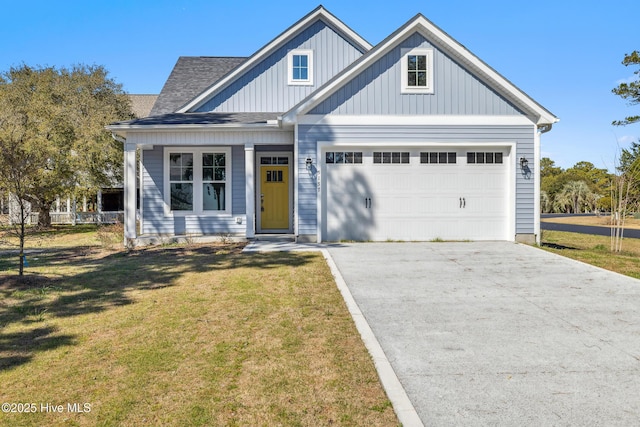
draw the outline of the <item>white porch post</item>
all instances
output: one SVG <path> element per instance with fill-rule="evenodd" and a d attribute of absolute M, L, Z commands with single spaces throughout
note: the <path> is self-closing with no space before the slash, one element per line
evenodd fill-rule
<path fill-rule="evenodd" d="M 124 199 L 125 203 L 124 220 L 124 242 L 127 246 L 127 240 L 137 238 L 136 225 L 136 144 L 130 143 L 124 143 Z"/>
<path fill-rule="evenodd" d="M 71 216 L 72 224 L 73 226 L 77 225 L 76 215 L 77 213 L 77 205 L 75 197 L 74 197 L 71 208 L 69 211 L 71 212 Z"/>
<path fill-rule="evenodd" d="M 255 151 L 253 143 L 245 143 L 245 168 L 246 190 L 245 192 L 246 196 L 246 238 L 255 238 L 255 180 L 254 176 L 255 166 Z"/>
<path fill-rule="evenodd" d="M 96 196 L 96 204 L 97 222 L 101 224 L 102 222 L 102 191 L 98 189 Z"/>

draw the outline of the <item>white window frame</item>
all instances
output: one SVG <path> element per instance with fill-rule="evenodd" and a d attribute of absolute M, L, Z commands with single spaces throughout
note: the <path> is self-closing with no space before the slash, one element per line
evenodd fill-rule
<path fill-rule="evenodd" d="M 163 196 L 165 216 L 188 216 L 192 215 L 211 216 L 231 216 L 232 212 L 232 151 L 230 147 L 216 147 L 218 146 L 198 148 L 176 146 L 178 147 L 165 147 L 163 156 L 164 186 Z M 176 153 L 186 153 L 193 154 L 194 161 L 193 168 L 193 210 L 189 211 L 177 211 L 171 210 L 170 169 L 170 155 Z M 202 161 L 202 154 L 225 154 L 225 210 L 204 210 L 202 190 L 203 186 Z"/>
<path fill-rule="evenodd" d="M 313 50 L 307 49 L 296 49 L 288 52 L 287 59 L 288 85 L 313 85 L 314 77 L 314 69 Z M 294 55 L 302 55 L 307 56 L 308 78 L 304 80 L 302 79 L 293 79 L 293 59 Z"/>
<path fill-rule="evenodd" d="M 406 48 L 401 50 L 401 93 L 410 94 L 434 94 L 434 72 L 433 61 L 434 51 L 430 48 L 418 48 L 408 49 Z M 426 86 L 408 86 L 408 56 L 411 55 L 425 56 L 426 58 L 427 73 L 426 80 Z"/>

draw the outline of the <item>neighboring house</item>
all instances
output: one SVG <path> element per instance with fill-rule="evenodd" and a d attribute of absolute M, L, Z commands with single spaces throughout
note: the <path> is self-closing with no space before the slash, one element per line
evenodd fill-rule
<path fill-rule="evenodd" d="M 62 199 L 58 199 L 54 205 L 52 211 L 52 222 L 57 223 L 66 223 L 107 222 L 122 221 L 124 208 L 124 189 L 123 183 L 114 179 L 111 186 L 102 188 L 92 197 L 85 197 L 75 203 L 71 198 Z M 136 118 L 143 118 L 149 116 L 153 106 L 158 98 L 158 95 L 145 94 L 128 94 L 131 105 L 131 110 Z"/>
<path fill-rule="evenodd" d="M 125 144 L 125 237 L 130 240 L 143 237 L 222 234 L 253 238 L 258 234 L 280 233 L 294 236 L 300 241 L 382 240 L 482 240 L 539 241 L 539 166 L 540 136 L 559 119 L 420 14 L 374 47 L 322 7 L 318 7 L 248 58 L 180 57 L 148 118 L 112 124 L 107 128 Z M 136 168 L 140 168 L 140 236 L 136 228 Z M 136 152 L 142 153 L 137 167 Z"/>
<path fill-rule="evenodd" d="M 121 181 L 110 187 L 104 187 L 98 192 L 96 202 L 97 210 L 101 212 L 116 212 L 120 213 L 124 211 L 124 187 Z M 131 110 L 136 118 L 144 118 L 149 116 L 154 105 L 158 98 L 158 95 L 144 94 L 128 94 L 131 104 Z"/>

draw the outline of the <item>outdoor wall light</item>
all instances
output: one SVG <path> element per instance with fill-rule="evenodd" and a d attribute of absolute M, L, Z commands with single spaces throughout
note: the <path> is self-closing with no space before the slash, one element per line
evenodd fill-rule
<path fill-rule="evenodd" d="M 307 170 L 310 170 L 312 165 L 312 159 L 309 157 L 307 157 L 306 160 L 306 166 Z"/>
<path fill-rule="evenodd" d="M 526 169 L 528 166 L 528 161 L 525 157 L 521 157 L 520 159 L 520 163 L 521 169 Z"/>

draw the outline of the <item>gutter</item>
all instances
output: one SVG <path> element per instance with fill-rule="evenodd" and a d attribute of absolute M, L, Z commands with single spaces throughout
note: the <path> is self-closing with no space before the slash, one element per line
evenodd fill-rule
<path fill-rule="evenodd" d="M 540 134 L 543 134 L 550 131 L 552 128 L 553 124 L 549 123 L 550 124 L 539 125 L 538 128 Z"/>

